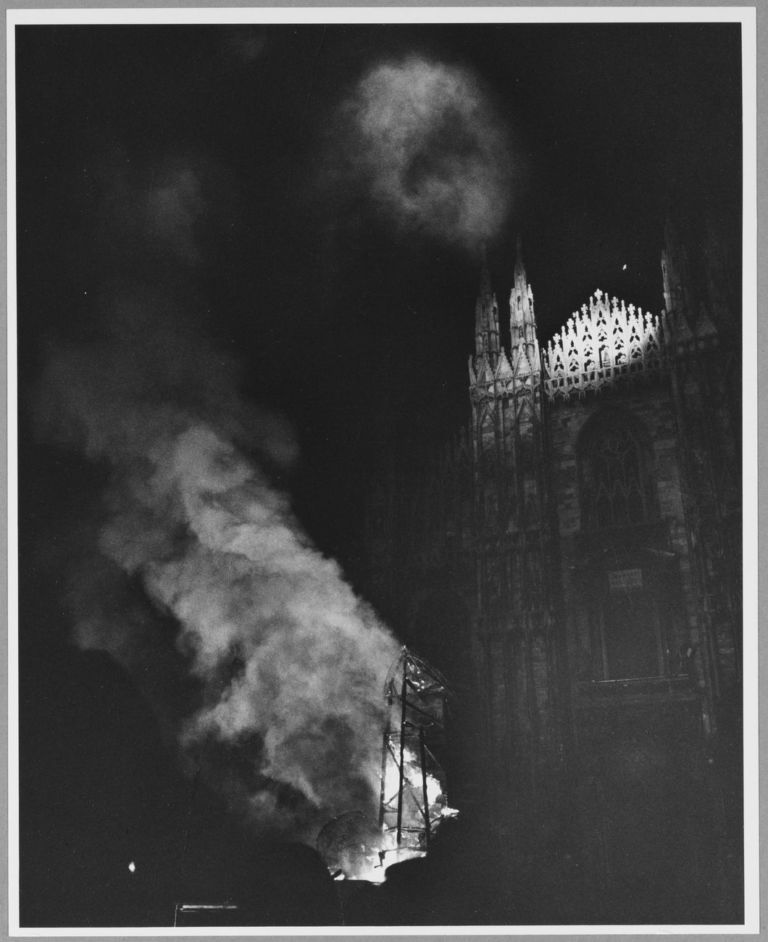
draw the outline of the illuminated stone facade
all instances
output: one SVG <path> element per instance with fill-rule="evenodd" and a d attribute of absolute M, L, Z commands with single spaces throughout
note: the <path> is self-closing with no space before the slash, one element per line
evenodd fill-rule
<path fill-rule="evenodd" d="M 567 858 L 606 917 L 632 921 L 634 904 L 639 922 L 654 897 L 666 900 L 665 916 L 728 918 L 738 913 L 741 607 L 740 377 L 737 312 L 725 286 L 725 266 L 711 237 L 697 255 L 707 274 L 704 284 L 691 282 L 687 253 L 668 225 L 662 267 L 666 311 L 651 314 L 597 290 L 545 346 L 538 338 L 533 294 L 518 247 L 509 302 L 509 347 L 503 343 L 498 304 L 485 268 L 475 311 L 475 349 L 469 363 L 470 423 L 449 448 L 417 468 L 394 470 L 370 503 L 368 577 L 372 598 L 422 642 L 424 653 L 451 679 L 474 724 L 457 750 L 454 804 L 489 813 L 526 861 L 538 860 L 542 870 Z"/>

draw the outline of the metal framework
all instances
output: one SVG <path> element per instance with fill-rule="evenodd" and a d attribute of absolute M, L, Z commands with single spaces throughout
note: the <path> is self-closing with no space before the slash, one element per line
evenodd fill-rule
<path fill-rule="evenodd" d="M 388 717 L 383 739 L 379 825 L 386 838 L 384 854 L 411 856 L 426 853 L 435 830 L 447 812 L 444 771 L 437 757 L 442 749 L 445 737 L 445 703 L 448 692 L 444 678 L 433 668 L 403 647 L 400 656 L 391 669 L 385 685 Z"/>

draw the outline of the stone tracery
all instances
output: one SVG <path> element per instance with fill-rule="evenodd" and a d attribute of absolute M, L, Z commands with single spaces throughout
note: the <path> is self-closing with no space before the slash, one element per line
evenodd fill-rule
<path fill-rule="evenodd" d="M 560 333 L 550 340 L 542 357 L 545 392 L 550 400 L 567 399 L 574 395 L 582 397 L 589 391 L 597 391 L 623 377 L 656 373 L 662 367 L 664 354 L 665 322 L 664 314 L 654 315 L 614 297 L 610 299 L 599 288 L 582 307 L 570 317 Z"/>

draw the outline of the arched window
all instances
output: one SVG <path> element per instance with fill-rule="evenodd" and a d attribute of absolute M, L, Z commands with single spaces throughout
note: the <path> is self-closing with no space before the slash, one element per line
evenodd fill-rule
<path fill-rule="evenodd" d="M 659 608 L 660 577 L 655 559 L 647 555 L 644 538 L 640 544 L 624 539 L 622 532 L 658 519 L 658 506 L 651 445 L 642 425 L 630 412 L 614 407 L 600 409 L 586 424 L 579 438 L 577 450 L 583 532 L 599 536 L 593 549 L 602 548 L 590 558 L 588 583 L 590 599 L 588 604 L 592 650 L 593 680 L 614 680 L 661 676 L 667 669 L 664 613 Z"/>
<path fill-rule="evenodd" d="M 647 522 L 656 516 L 656 490 L 651 468 L 650 449 L 639 423 L 628 413 L 612 409 L 602 411 L 590 419 L 580 437 L 578 448 L 581 499 L 582 529 L 591 531 L 630 526 Z"/>

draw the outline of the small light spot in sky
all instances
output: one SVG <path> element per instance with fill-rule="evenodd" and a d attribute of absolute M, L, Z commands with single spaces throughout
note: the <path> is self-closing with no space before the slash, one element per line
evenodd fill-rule
<path fill-rule="evenodd" d="M 128 868 L 131 873 L 134 873 L 136 869 L 136 866 L 134 861 L 132 861 L 128 864 Z"/>
<path fill-rule="evenodd" d="M 627 270 L 627 264 L 625 263 L 622 267 L 623 272 L 624 271 Z"/>

